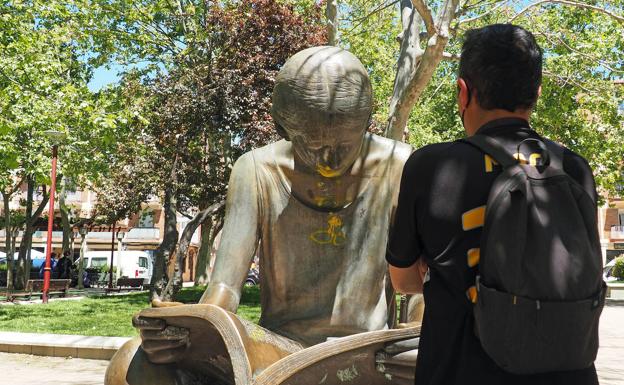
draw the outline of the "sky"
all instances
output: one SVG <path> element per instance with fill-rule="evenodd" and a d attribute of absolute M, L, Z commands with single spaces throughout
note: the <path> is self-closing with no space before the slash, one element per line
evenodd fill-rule
<path fill-rule="evenodd" d="M 122 71 L 123 67 L 118 65 L 114 65 L 108 69 L 104 67 L 99 67 L 94 71 L 93 76 L 91 80 L 88 84 L 89 89 L 94 92 L 98 91 L 107 85 L 112 84 L 118 82 L 120 78 L 117 74 Z"/>

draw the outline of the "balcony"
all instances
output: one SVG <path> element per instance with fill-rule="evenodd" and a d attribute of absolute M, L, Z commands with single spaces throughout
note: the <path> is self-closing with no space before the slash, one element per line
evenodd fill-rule
<path fill-rule="evenodd" d="M 610 234 L 610 238 L 616 240 L 624 240 L 624 226 L 612 226 L 611 229 Z"/>
<path fill-rule="evenodd" d="M 160 240 L 160 232 L 159 228 L 131 228 L 127 233 L 125 237 L 125 241 L 136 240 Z"/>

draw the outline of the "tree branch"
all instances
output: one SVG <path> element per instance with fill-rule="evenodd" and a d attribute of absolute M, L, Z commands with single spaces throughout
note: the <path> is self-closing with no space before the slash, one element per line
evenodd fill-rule
<path fill-rule="evenodd" d="M 508 21 L 510 23 L 529 11 L 530 9 L 550 3 L 559 4 L 574 7 L 592 10 L 609 16 L 621 23 L 624 23 L 624 16 L 618 15 L 606 9 L 596 6 L 575 1 L 565 0 L 541 0 L 529 5 L 523 9 Z"/>
<path fill-rule="evenodd" d="M 337 0 L 328 0 L 326 5 L 325 14 L 327 22 L 326 29 L 327 27 L 328 44 L 335 46 L 338 44 L 338 9 Z"/>
<path fill-rule="evenodd" d="M 459 54 L 454 54 L 446 52 L 444 52 L 443 55 L 443 59 L 449 61 L 459 61 L 461 57 L 461 55 Z"/>
<path fill-rule="evenodd" d="M 458 21 L 458 24 L 463 24 L 473 22 L 486 16 L 494 12 L 500 8 L 506 5 L 507 5 L 510 0 L 504 0 L 497 5 L 489 9 L 485 12 L 482 14 L 467 19 L 461 20 Z"/>
<path fill-rule="evenodd" d="M 425 24 L 429 36 L 433 36 L 436 32 L 434 20 L 432 13 L 429 7 L 425 4 L 424 0 L 412 0 L 413 7 L 415 8 L 421 17 Z"/>
<path fill-rule="evenodd" d="M 31 217 L 32 224 L 34 224 L 37 219 L 41 216 L 45 207 L 49 200 L 49 195 L 45 189 L 43 192 L 43 197 L 41 202 L 40 202 L 38 207 Z"/>

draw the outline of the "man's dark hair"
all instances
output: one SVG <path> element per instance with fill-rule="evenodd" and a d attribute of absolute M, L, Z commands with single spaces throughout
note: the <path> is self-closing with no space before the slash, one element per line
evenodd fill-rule
<path fill-rule="evenodd" d="M 532 34 L 523 28 L 509 24 L 495 24 L 466 32 L 460 61 L 459 76 L 465 80 L 473 96 L 476 90 L 478 104 L 485 109 L 502 109 L 512 112 L 518 109 L 529 109 L 535 106 L 538 96 L 538 91 L 542 78 L 542 51 Z"/>

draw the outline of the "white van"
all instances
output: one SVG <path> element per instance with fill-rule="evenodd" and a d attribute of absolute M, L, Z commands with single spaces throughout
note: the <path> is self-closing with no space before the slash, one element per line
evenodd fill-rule
<path fill-rule="evenodd" d="M 151 255 L 144 251 L 132 250 L 126 250 L 119 252 L 115 251 L 113 254 L 113 265 L 117 267 L 117 277 L 142 278 L 147 285 L 150 281 L 153 273 L 153 265 Z M 106 265 L 110 265 L 111 251 L 88 251 L 85 255 L 86 262 L 84 268 L 94 267 L 98 267 Z"/>

